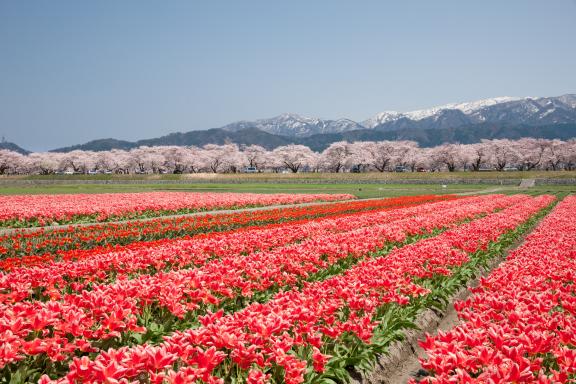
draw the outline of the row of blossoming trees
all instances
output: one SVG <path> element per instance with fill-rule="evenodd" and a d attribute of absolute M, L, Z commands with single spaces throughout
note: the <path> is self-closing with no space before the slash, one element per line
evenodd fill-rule
<path fill-rule="evenodd" d="M 303 145 L 286 145 L 270 151 L 258 145 L 240 146 L 235 144 L 215 145 L 210 144 L 200 148 L 172 146 L 141 147 L 127 151 L 117 150 L 98 152 L 76 150 L 68 153 L 34 153 L 24 155 L 0 149 L 0 174 L 52 174 L 60 172 L 86 173 L 91 172 L 134 173 L 195 173 L 199 172 L 228 173 L 242 172 L 248 166 L 257 170 L 278 172 L 286 170 L 293 172 L 303 171 L 344 172 L 384 171 L 459 170 L 493 170 L 500 171 L 512 169 L 525 170 L 576 170 L 576 138 L 567 141 L 525 138 L 516 141 L 505 139 L 487 140 L 474 144 L 445 144 L 432 148 L 420 148 L 414 141 L 346 142 L 335 142 L 320 154 Z"/>

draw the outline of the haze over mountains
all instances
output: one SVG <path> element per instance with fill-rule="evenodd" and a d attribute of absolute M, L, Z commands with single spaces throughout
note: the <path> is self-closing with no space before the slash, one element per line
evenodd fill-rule
<path fill-rule="evenodd" d="M 59 152 L 65 152 L 77 149 L 98 151 L 116 149 L 128 149 L 140 146 L 223 144 L 229 142 L 248 145 L 257 144 L 269 149 L 293 143 L 306 145 L 317 151 L 322 150 L 333 142 L 340 141 L 414 140 L 424 147 L 433 146 L 448 142 L 473 143 L 484 139 L 534 137 L 551 139 L 556 138 L 564 140 L 576 137 L 576 93 L 555 97 L 526 97 L 522 98 L 500 97 L 467 103 L 451 104 L 406 113 L 391 111 L 381 112 L 362 122 L 357 122 L 344 118 L 333 120 L 305 117 L 295 114 L 288 113 L 272 118 L 249 121 L 239 121 L 220 128 L 174 133 L 162 137 L 131 142 L 112 139 L 95 140 L 87 143 L 53 150 Z"/>

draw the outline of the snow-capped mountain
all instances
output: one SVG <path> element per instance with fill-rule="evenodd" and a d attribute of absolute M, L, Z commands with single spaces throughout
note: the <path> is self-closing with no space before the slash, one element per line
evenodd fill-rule
<path fill-rule="evenodd" d="M 290 137 L 307 137 L 318 134 L 340 133 L 364 129 L 371 129 L 387 131 L 402 129 L 433 129 L 454 128 L 484 123 L 541 125 L 550 124 L 572 123 L 576 122 L 576 95 L 570 94 L 564 96 L 539 98 L 533 97 L 499 97 L 470 102 L 449 104 L 431 108 L 407 112 L 384 111 L 360 123 L 348 119 L 328 120 L 317 118 L 311 118 L 289 113 L 272 118 L 249 121 L 241 121 L 227 125 L 221 128 L 230 131 L 237 131 L 248 128 L 255 128 L 272 134 Z"/>
<path fill-rule="evenodd" d="M 457 110 L 462 112 L 467 115 L 475 112 L 483 108 L 511 101 L 520 100 L 520 98 L 508 97 L 495 97 L 497 98 L 485 99 L 473 102 L 448 104 L 432 108 L 403 113 L 394 111 L 386 111 L 378 114 L 363 122 L 362 125 L 367 128 L 373 128 L 377 126 L 404 118 L 415 121 L 422 120 L 426 118 L 433 117 L 446 110 Z"/>
<path fill-rule="evenodd" d="M 286 113 L 279 116 L 272 118 L 253 121 L 241 121 L 224 126 L 223 129 L 231 131 L 236 131 L 248 128 L 256 128 L 269 133 L 279 135 L 293 137 L 307 137 L 315 134 L 334 133 L 339 133 L 353 130 L 364 129 L 363 126 L 349 119 L 325 120 L 318 118 L 310 118 L 291 113 Z"/>
<path fill-rule="evenodd" d="M 522 98 L 508 97 L 500 97 L 467 103 L 449 104 L 433 108 L 403 113 L 389 111 L 380 113 L 362 123 L 367 128 L 381 130 L 393 130 L 411 127 L 424 129 L 447 128 L 484 123 L 515 124 L 541 125 L 545 124 L 576 123 L 576 95 L 570 94 L 557 97 L 545 97 L 541 98 L 527 97 Z"/>

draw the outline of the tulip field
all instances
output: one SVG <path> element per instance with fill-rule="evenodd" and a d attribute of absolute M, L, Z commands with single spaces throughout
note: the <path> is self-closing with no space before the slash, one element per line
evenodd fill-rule
<path fill-rule="evenodd" d="M 416 317 L 426 309 L 443 310 L 454 294 L 512 246 L 507 259 L 484 279 L 467 301 L 455 304 L 462 322 L 452 330 L 429 335 L 420 342 L 428 356 L 420 362 L 429 375 L 423 381 L 431 383 L 568 382 L 576 380 L 576 236 L 576 197 L 557 198 L 550 195 L 411 196 L 358 201 L 351 195 L 276 195 L 163 192 L 134 194 L 27 196 L 1 197 L 0 223 L 6 229 L 0 236 L 0 383 L 344 383 L 359 372 L 374 370 L 376 360 L 414 324 Z M 238 208 L 235 212 L 161 217 L 161 215 Z M 239 208 L 286 205 L 309 202 L 322 203 L 247 211 Z M 59 228 L 33 228 L 52 223 L 70 224 Z"/>
<path fill-rule="evenodd" d="M 355 197 L 347 194 L 268 194 L 264 195 L 249 193 L 203 193 L 181 192 L 148 192 L 135 194 L 134 193 L 57 195 L 30 195 L 0 196 L 0 226 L 15 227 L 43 226 L 49 223 L 59 224 L 86 221 L 106 221 L 131 218 L 160 216 L 164 214 L 189 213 L 205 210 L 224 209 L 302 203 L 318 201 L 332 201 L 352 199 Z"/>
<path fill-rule="evenodd" d="M 112 250 L 119 246 L 133 243 L 133 247 L 148 247 L 151 241 L 163 242 L 172 238 L 184 238 L 211 232 L 235 230 L 256 225 L 271 225 L 328 216 L 334 216 L 363 211 L 392 209 L 396 207 L 405 207 L 425 202 L 455 199 L 450 195 L 439 196 L 433 195 L 418 196 L 373 200 L 346 201 L 320 205 L 284 207 L 251 212 L 241 211 L 223 214 L 208 214 L 194 217 L 178 216 L 167 218 L 160 217 L 144 221 L 127 221 L 119 223 L 100 223 L 79 227 L 69 226 L 64 228 L 52 229 L 48 232 L 43 229 L 37 231 L 17 230 L 0 236 L 0 253 L 4 256 L 0 261 L 0 268 L 6 270 L 18 265 L 30 265 L 51 260 L 55 257 L 73 259 L 83 258 L 92 253 Z"/>

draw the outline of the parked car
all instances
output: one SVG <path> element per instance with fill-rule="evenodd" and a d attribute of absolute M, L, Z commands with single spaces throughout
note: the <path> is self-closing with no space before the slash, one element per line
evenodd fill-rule
<path fill-rule="evenodd" d="M 478 171 L 483 172 L 491 172 L 496 170 L 493 166 L 485 165 L 480 165 Z"/>
<path fill-rule="evenodd" d="M 247 167 L 244 169 L 244 173 L 257 173 L 258 171 L 256 167 Z"/>

